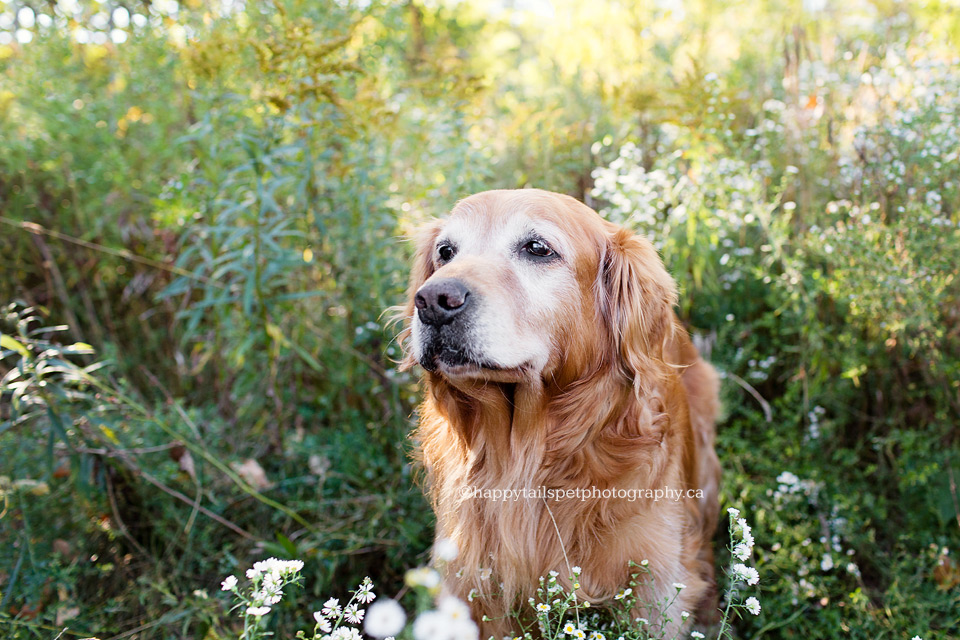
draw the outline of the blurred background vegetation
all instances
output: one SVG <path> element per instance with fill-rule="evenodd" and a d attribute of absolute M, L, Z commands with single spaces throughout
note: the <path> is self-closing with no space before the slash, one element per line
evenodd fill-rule
<path fill-rule="evenodd" d="M 740 637 L 955 638 L 960 634 L 960 443 L 960 228 L 960 7 L 949 0 L 740 0 L 502 0 L 61 1 L 0 1 L 0 529 L 0 636 L 124 638 L 226 638 L 237 632 L 218 581 L 266 555 L 305 559 L 305 592 L 268 619 L 281 638 L 307 625 L 323 594 L 339 596 L 366 574 L 388 595 L 399 591 L 404 569 L 424 561 L 433 523 L 407 458 L 417 382 L 394 367 L 398 350 L 382 311 L 402 298 L 410 249 L 400 238 L 427 216 L 443 213 L 460 197 L 485 188 L 534 186 L 568 193 L 653 238 L 682 289 L 681 316 L 723 374 L 726 411 L 718 436 L 726 506 L 740 506 L 755 524 L 763 606 L 761 616 L 736 623 Z"/>

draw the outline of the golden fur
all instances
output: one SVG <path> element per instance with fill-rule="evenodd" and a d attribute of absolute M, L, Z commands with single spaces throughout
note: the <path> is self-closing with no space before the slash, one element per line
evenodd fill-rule
<path fill-rule="evenodd" d="M 701 359 L 674 313 L 675 286 L 650 242 L 604 219 L 574 198 L 537 190 L 487 191 L 461 201 L 447 219 L 432 222 L 418 238 L 401 338 L 408 354 L 403 365 L 414 365 L 414 295 L 432 278 L 459 278 L 491 303 L 477 312 L 511 314 L 507 326 L 538 328 L 548 358 L 503 369 L 443 367 L 424 373 L 426 395 L 415 437 L 425 470 L 428 494 L 437 517 L 437 538 L 453 539 L 460 554 L 446 565 L 444 589 L 465 600 L 473 589 L 477 595 L 470 605 L 483 637 L 500 637 L 512 630 L 506 615 L 535 592 L 539 577 L 555 571 L 565 578 L 575 564 L 582 568 L 579 597 L 595 602 L 609 600 L 629 579 L 629 561 L 647 560 L 655 578 L 654 598 L 672 597 L 675 582 L 687 585 L 668 613 L 675 622 L 666 631 L 680 627 L 680 611 L 707 613 L 715 603 L 711 539 L 717 524 L 720 469 L 713 445 L 718 404 L 718 381 L 714 369 Z M 660 500 L 592 499 L 547 500 L 535 498 L 495 501 L 465 495 L 465 489 L 654 489 L 664 487 L 703 490 L 703 499 Z M 521 229 L 549 226 L 566 249 L 561 261 L 528 276 L 523 262 L 485 249 L 482 241 L 512 226 Z M 436 241 L 452 221 L 478 238 L 477 248 L 441 265 L 436 260 Z M 523 278 L 547 278 L 576 284 L 558 288 L 557 301 L 523 291 Z"/>

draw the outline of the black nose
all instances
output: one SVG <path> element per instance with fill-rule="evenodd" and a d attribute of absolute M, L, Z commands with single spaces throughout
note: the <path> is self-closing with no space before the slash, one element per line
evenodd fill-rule
<path fill-rule="evenodd" d="M 418 310 L 420 320 L 426 324 L 438 326 L 451 322 L 467 305 L 467 300 L 470 293 L 466 286 L 459 280 L 450 278 L 433 281 L 423 286 L 415 296 L 415 305 Z"/>

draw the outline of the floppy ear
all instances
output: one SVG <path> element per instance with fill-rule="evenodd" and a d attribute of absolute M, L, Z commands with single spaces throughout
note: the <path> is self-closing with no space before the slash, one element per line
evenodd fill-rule
<path fill-rule="evenodd" d="M 419 289 L 434 272 L 433 254 L 434 246 L 442 225 L 441 221 L 435 219 L 422 227 L 412 235 L 415 249 L 405 304 L 392 308 L 394 322 L 403 321 L 403 328 L 397 339 L 403 354 L 399 367 L 401 371 L 410 369 L 416 363 L 409 345 L 412 319 L 415 311 L 414 296 Z"/>
<path fill-rule="evenodd" d="M 600 306 L 612 334 L 613 346 L 622 369 L 634 382 L 634 386 L 640 385 L 644 379 L 657 375 L 658 363 L 662 362 L 664 344 L 674 329 L 674 306 L 677 300 L 676 285 L 665 269 L 658 253 L 648 240 L 625 229 L 616 227 L 609 235 L 602 265 L 602 294 L 604 298 Z"/>

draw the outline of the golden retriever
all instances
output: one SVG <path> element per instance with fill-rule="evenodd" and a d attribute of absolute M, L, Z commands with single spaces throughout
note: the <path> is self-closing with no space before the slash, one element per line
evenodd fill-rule
<path fill-rule="evenodd" d="M 675 598 L 662 631 L 669 637 L 687 625 L 680 612 L 709 612 L 715 603 L 711 539 L 717 524 L 720 469 L 714 446 L 719 381 L 713 368 L 701 358 L 674 314 L 676 288 L 650 241 L 606 220 L 574 198 L 536 189 L 487 191 L 461 200 L 446 218 L 432 222 L 419 234 L 404 317 L 404 366 L 422 365 L 426 391 L 415 436 L 437 522 L 437 538 L 454 540 L 460 553 L 445 565 L 444 589 L 469 602 L 483 638 L 514 632 L 509 615 L 536 593 L 539 578 L 555 570 L 564 578 L 580 566 L 578 597 L 596 604 L 610 599 L 629 582 L 630 562 L 648 560 L 654 581 L 644 599 L 659 601 Z M 657 498 L 654 491 L 667 488 L 682 491 L 682 498 Z"/>

